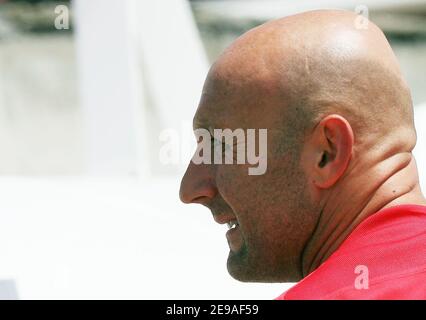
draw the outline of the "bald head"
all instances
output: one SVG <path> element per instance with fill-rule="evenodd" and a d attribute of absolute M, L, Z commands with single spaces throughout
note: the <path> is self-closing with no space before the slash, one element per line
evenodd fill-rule
<path fill-rule="evenodd" d="M 390 46 L 381 30 L 370 21 L 367 29 L 356 29 L 356 16 L 353 12 L 341 11 L 320 10 L 300 14 L 269 22 L 248 32 L 235 41 L 220 57 L 211 70 L 204 92 L 206 101 L 213 96 L 216 100 L 212 105 L 217 110 L 223 108 L 238 108 L 240 113 L 252 114 L 256 122 L 267 113 L 274 119 L 279 121 L 287 135 L 291 130 L 292 136 L 311 127 L 324 115 L 337 112 L 348 120 L 356 133 L 359 142 L 371 143 L 388 134 L 399 135 L 403 132 L 406 139 L 406 147 L 408 151 L 414 147 L 415 139 L 412 104 L 409 90 L 401 74 L 398 63 Z"/>
<path fill-rule="evenodd" d="M 200 203 L 211 209 L 216 221 L 223 222 L 236 221 L 236 227 L 227 235 L 231 250 L 228 259 L 228 270 L 234 278 L 245 281 L 297 281 L 320 265 L 337 247 L 359 222 L 380 209 L 398 202 L 421 203 L 424 199 L 418 187 L 417 171 L 411 153 L 416 141 L 411 98 L 395 57 L 383 33 L 371 21 L 366 29 L 356 29 L 356 15 L 350 12 L 325 10 L 304 13 L 269 22 L 250 31 L 238 38 L 219 58 L 210 70 L 194 120 L 194 128 L 221 129 L 267 129 L 267 172 L 261 176 L 248 176 L 246 165 L 197 165 L 191 162 L 182 181 L 180 193 L 182 201 L 189 203 Z"/>

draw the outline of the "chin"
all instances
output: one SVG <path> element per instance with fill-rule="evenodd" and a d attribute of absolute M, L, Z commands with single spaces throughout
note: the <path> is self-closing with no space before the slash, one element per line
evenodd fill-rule
<path fill-rule="evenodd" d="M 241 253 L 236 253 L 230 252 L 227 262 L 227 266 L 228 272 L 232 278 L 238 281 L 245 282 L 276 282 L 273 281 L 265 268 L 261 268 L 250 262 L 248 255 Z"/>
<path fill-rule="evenodd" d="M 238 281 L 245 282 L 258 282 L 269 283 L 292 282 L 296 282 L 301 280 L 301 275 L 289 272 L 288 268 L 279 267 L 281 268 L 269 266 L 265 263 L 252 261 L 246 251 L 236 253 L 230 252 L 227 261 L 227 270 L 231 277 Z"/>

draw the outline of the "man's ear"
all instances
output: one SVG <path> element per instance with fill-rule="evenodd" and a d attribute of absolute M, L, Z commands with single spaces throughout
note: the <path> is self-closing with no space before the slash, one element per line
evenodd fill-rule
<path fill-rule="evenodd" d="M 308 161 L 308 168 L 315 186 L 322 189 L 329 188 L 335 184 L 344 173 L 347 168 L 353 152 L 354 138 L 353 131 L 348 121 L 340 115 L 329 115 L 321 120 L 314 130 L 311 137 L 310 142 Z"/>

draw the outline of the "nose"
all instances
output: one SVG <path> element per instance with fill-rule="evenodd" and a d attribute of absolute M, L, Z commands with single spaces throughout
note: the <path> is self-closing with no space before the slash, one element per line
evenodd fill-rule
<path fill-rule="evenodd" d="M 217 193 L 217 189 L 215 183 L 214 174 L 212 165 L 202 164 L 195 164 L 191 161 L 182 179 L 179 193 L 181 201 L 185 203 L 196 203 L 205 204 L 215 197 Z"/>

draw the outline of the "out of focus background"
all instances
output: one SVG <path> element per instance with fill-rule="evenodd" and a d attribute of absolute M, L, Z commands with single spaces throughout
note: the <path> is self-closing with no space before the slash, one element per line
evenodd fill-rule
<path fill-rule="evenodd" d="M 268 20 L 311 9 L 336 8 L 351 10 L 359 14 L 361 27 L 367 17 L 384 30 L 400 62 L 402 70 L 412 90 L 419 139 L 416 153 L 424 189 L 426 180 L 426 23 L 426 0 L 386 1 L 379 0 L 357 1 L 309 0 L 77 0 L 73 1 L 21 0 L 0 0 L 0 299 L 90 298 L 147 299 L 228 299 L 273 299 L 292 284 L 242 284 L 232 279 L 226 272 L 227 246 L 224 227 L 216 225 L 207 208 L 180 204 L 178 196 L 179 183 L 194 147 L 190 125 L 208 68 L 224 48 L 245 31 Z"/>

